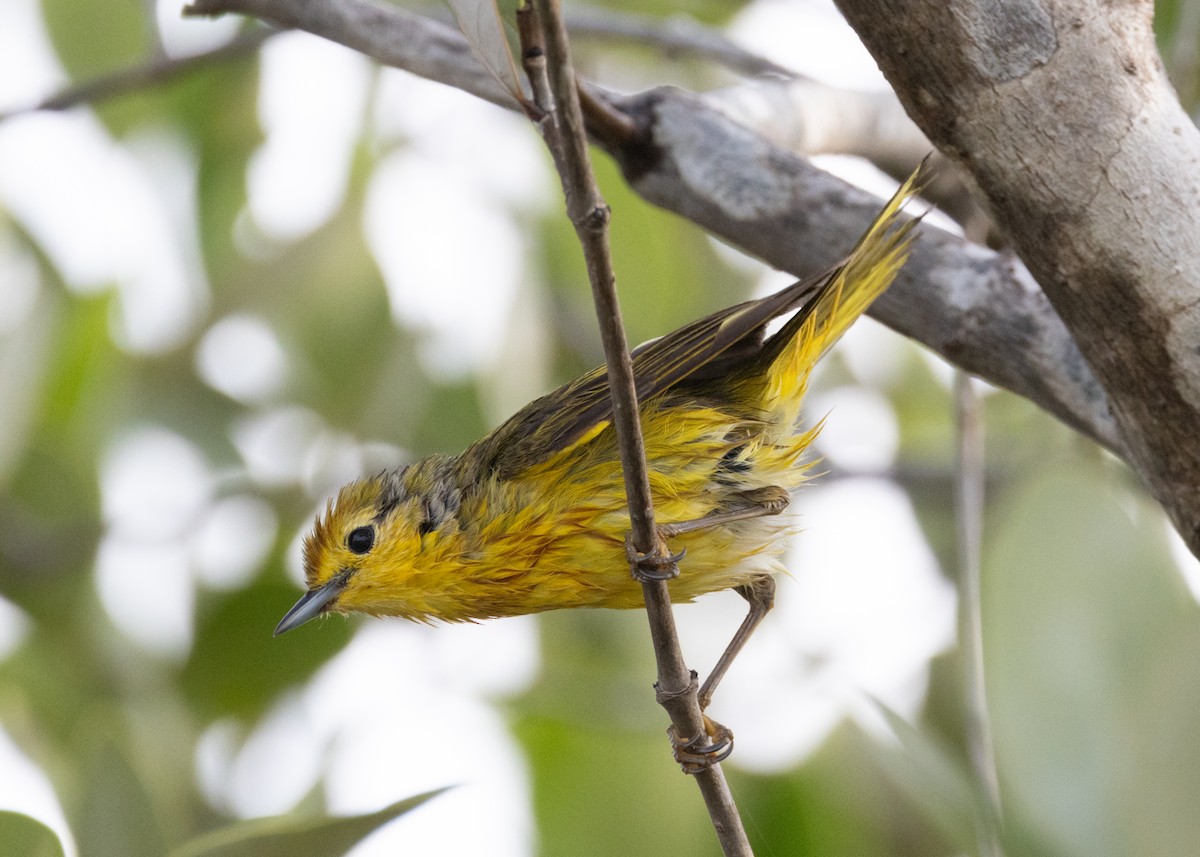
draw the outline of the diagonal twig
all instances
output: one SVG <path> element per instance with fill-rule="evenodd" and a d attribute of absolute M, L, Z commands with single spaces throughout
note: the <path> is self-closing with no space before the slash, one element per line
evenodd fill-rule
<path fill-rule="evenodd" d="M 526 68 L 530 70 L 534 97 L 546 114 L 540 125 L 560 172 L 568 212 L 584 251 L 604 347 L 631 522 L 633 545 L 642 555 L 666 555 L 656 530 L 633 372 L 615 289 L 615 279 L 607 239 L 610 210 L 600 194 L 591 168 L 587 137 L 565 29 L 557 0 L 534 0 L 533 7 L 523 7 L 520 27 Z M 657 697 L 671 717 L 676 734 L 683 736 L 705 735 L 705 726 L 698 700 L 695 674 L 686 667 L 678 641 L 666 581 L 649 579 L 642 584 L 658 670 Z M 695 775 L 725 855 L 748 855 L 752 853 L 735 805 L 719 765 L 713 764 Z M 540 27 L 530 23 L 531 14 L 540 20 Z M 530 43 L 540 35 L 543 41 Z"/>
<path fill-rule="evenodd" d="M 980 810 L 976 822 L 980 857 L 1003 857 L 1001 842 L 1001 799 L 986 692 L 983 652 L 981 602 L 981 554 L 984 495 L 984 431 L 980 401 L 969 375 L 958 370 L 954 384 L 958 442 L 955 493 L 959 563 L 959 639 L 963 651 L 967 742 L 971 767 L 981 792 Z"/>
<path fill-rule="evenodd" d="M 669 58 L 695 58 L 716 63 L 741 74 L 751 76 L 769 76 L 785 79 L 799 78 L 796 72 L 741 47 L 717 31 L 703 25 L 684 15 L 661 18 L 597 7 L 581 7 L 569 10 L 566 15 L 567 28 L 572 37 L 579 41 L 581 37 L 598 42 L 602 41 L 636 43 L 656 48 Z"/>
<path fill-rule="evenodd" d="M 0 113 L 0 121 L 14 116 L 41 111 L 62 111 L 81 105 L 104 100 L 132 92 L 163 84 L 200 68 L 253 54 L 269 39 L 282 31 L 273 27 L 260 26 L 239 35 L 224 45 L 202 53 L 181 57 L 157 56 L 141 63 L 71 85 L 35 104 Z"/>

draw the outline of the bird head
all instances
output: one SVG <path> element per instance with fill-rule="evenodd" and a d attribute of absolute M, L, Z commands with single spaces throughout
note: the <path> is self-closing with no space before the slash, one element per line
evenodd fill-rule
<path fill-rule="evenodd" d="M 412 567 L 423 537 L 430 530 L 420 498 L 404 490 L 402 470 L 360 480 L 342 488 L 317 518 L 311 531 L 304 540 L 303 555 L 307 592 L 286 614 L 275 630 L 276 636 L 321 615 L 334 612 L 405 613 L 392 604 L 392 595 L 405 570 Z"/>

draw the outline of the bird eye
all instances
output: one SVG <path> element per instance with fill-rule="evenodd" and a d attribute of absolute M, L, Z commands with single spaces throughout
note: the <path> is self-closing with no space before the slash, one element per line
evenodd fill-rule
<path fill-rule="evenodd" d="M 371 526 L 362 526 L 351 531 L 347 537 L 346 543 L 349 549 L 357 554 L 365 554 L 371 550 L 375 541 L 375 529 Z"/>

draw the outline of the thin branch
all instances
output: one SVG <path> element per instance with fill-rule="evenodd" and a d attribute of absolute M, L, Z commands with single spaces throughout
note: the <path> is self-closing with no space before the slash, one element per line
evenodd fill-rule
<path fill-rule="evenodd" d="M 984 495 L 984 431 L 980 401 L 967 374 L 960 372 L 955 375 L 955 403 L 958 437 L 958 461 L 955 494 L 959 564 L 959 640 L 964 662 L 967 742 L 971 766 L 982 792 L 982 803 L 977 832 L 980 857 L 1004 857 L 1000 842 L 1001 797 L 986 692 L 982 635 L 981 594 L 981 556 Z"/>
<path fill-rule="evenodd" d="M 624 41 L 656 47 L 669 57 L 692 57 L 716 63 L 757 80 L 705 94 L 705 100 L 738 122 L 759 132 L 776 144 L 801 154 L 836 153 L 862 156 L 901 181 L 927 153 L 932 146 L 908 118 L 893 93 L 867 93 L 825 86 L 743 49 L 719 33 L 683 15 L 663 19 L 584 7 L 566 14 L 570 36 L 605 41 Z M 252 53 L 279 30 L 259 28 L 209 52 L 182 58 L 155 57 L 116 72 L 74 84 L 40 103 L 1 114 L 0 120 L 29 112 L 62 110 L 85 103 L 93 103 L 162 84 L 207 65 Z M 980 214 L 952 169 L 940 169 L 923 195 L 961 223 Z M 590 132 L 604 139 L 633 136 L 630 129 L 621 127 L 621 114 L 607 106 L 595 87 L 585 85 L 579 89 Z M 453 15 L 440 5 L 420 12 L 431 22 L 453 27 Z M 190 15 L 214 14 L 215 4 L 202 1 L 184 11 Z M 499 92 L 477 93 L 501 103 Z"/>
<path fill-rule="evenodd" d="M 0 121 L 23 114 L 41 111 L 63 111 L 79 105 L 100 101 L 163 84 L 204 67 L 255 53 L 263 43 L 281 31 L 268 27 L 258 27 L 250 31 L 240 34 L 226 44 L 204 53 L 178 58 L 158 56 L 139 64 L 72 85 L 34 105 L 0 113 Z"/>
<path fill-rule="evenodd" d="M 386 65 L 403 69 L 426 78 L 444 83 L 511 110 L 522 111 L 521 106 L 484 67 L 475 56 L 462 33 L 452 26 L 434 21 L 395 6 L 364 0 L 197 0 L 183 10 L 185 15 L 210 16 L 232 13 L 247 15 L 270 22 L 280 27 L 304 30 L 358 51 Z"/>
<path fill-rule="evenodd" d="M 898 99 L 890 92 L 869 92 L 835 87 L 807 79 L 781 80 L 769 79 L 735 85 L 705 93 L 703 99 L 744 126 L 755 130 L 777 145 L 802 154 L 830 153 L 859 155 L 903 179 L 933 148 L 928 139 L 908 117 Z"/>
<path fill-rule="evenodd" d="M 766 75 L 789 79 L 799 77 L 795 72 L 742 48 L 718 32 L 700 24 L 690 17 L 679 15 L 663 18 L 615 12 L 608 9 L 580 7 L 567 11 L 567 28 L 573 38 L 600 41 L 619 41 L 643 44 L 656 48 L 669 58 L 689 57 L 716 63 L 741 74 L 754 77 Z"/>
<path fill-rule="evenodd" d="M 633 545 L 641 555 L 667 558 L 665 548 L 657 533 L 640 423 L 635 381 L 615 289 L 615 279 L 607 238 L 610 210 L 600 194 L 592 171 L 585 128 L 566 33 L 557 0 L 535 0 L 532 9 L 542 25 L 538 28 L 522 22 L 524 62 L 533 73 L 532 85 L 537 103 L 547 114 L 542 126 L 560 171 L 569 215 L 583 248 L 605 352 L 613 410 L 630 513 Z M 657 697 L 670 714 L 676 733 L 682 736 L 705 735 L 705 724 L 698 702 L 695 674 L 686 667 L 678 641 L 666 580 L 645 580 L 643 590 L 658 670 Z M 751 851 L 741 821 L 719 765 L 713 764 L 695 775 L 725 855 L 751 855 Z M 545 63 L 541 62 L 542 45 L 530 42 L 531 35 L 539 29 L 544 37 Z M 544 70 L 549 83 L 540 78 Z"/>
<path fill-rule="evenodd" d="M 805 78 L 786 79 L 771 76 L 703 93 L 702 100 L 743 126 L 752 129 L 776 145 L 800 155 L 835 154 L 862 157 L 900 182 L 935 148 L 907 114 L 893 91 L 870 92 L 832 86 Z M 981 239 L 994 239 L 987 216 L 975 201 L 957 168 L 935 151 L 931 172 L 932 180 L 923 190 L 921 195 Z"/>

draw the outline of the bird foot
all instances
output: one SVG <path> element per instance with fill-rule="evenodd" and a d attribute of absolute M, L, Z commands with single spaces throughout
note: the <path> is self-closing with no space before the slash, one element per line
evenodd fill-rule
<path fill-rule="evenodd" d="M 666 581 L 676 578 L 680 574 L 676 564 L 685 557 L 686 549 L 672 555 L 661 537 L 657 539 L 657 543 L 654 549 L 646 553 L 640 552 L 634 544 L 631 533 L 626 535 L 625 548 L 633 578 L 639 582 Z"/>
<path fill-rule="evenodd" d="M 674 757 L 685 774 L 695 775 L 728 758 L 734 748 L 734 736 L 730 729 L 704 715 L 705 732 L 685 741 L 680 738 L 674 726 L 669 727 L 667 731 L 671 741 Z"/>

